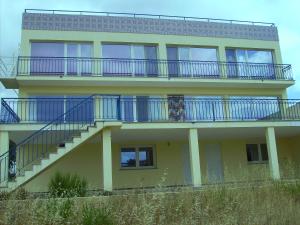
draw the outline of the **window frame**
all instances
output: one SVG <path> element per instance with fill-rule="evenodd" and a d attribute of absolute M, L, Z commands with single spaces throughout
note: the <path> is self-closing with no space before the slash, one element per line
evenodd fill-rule
<path fill-rule="evenodd" d="M 269 162 L 269 158 L 268 147 L 266 143 L 248 143 L 245 145 L 246 149 L 246 156 L 248 164 L 268 164 Z M 256 161 L 249 161 L 247 155 L 247 145 L 256 145 L 258 150 L 258 160 Z M 268 160 L 262 160 L 262 156 L 261 145 L 266 145 Z"/>
<path fill-rule="evenodd" d="M 133 145 L 135 146 L 129 145 L 124 145 L 120 147 L 119 156 L 119 164 L 120 170 L 133 170 L 150 169 L 155 169 L 157 168 L 156 155 L 156 150 L 155 145 Z M 135 150 L 136 165 L 133 167 L 123 167 L 122 164 L 122 149 L 126 149 L 127 148 L 131 148 Z M 140 166 L 139 153 L 139 149 L 141 149 L 142 148 L 150 148 L 152 149 L 153 165 L 151 166 Z"/>

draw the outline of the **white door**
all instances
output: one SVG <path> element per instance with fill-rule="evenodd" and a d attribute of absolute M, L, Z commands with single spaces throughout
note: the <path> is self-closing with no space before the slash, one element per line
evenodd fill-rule
<path fill-rule="evenodd" d="M 182 152 L 183 166 L 183 170 L 184 184 L 188 185 L 192 184 L 191 172 L 190 161 L 189 146 L 188 144 L 184 144 L 183 146 L 182 144 Z"/>
<path fill-rule="evenodd" d="M 221 155 L 221 148 L 219 144 L 207 144 L 205 147 L 205 151 L 207 167 L 207 172 L 208 182 L 211 183 L 218 183 L 223 182 L 223 169 Z"/>

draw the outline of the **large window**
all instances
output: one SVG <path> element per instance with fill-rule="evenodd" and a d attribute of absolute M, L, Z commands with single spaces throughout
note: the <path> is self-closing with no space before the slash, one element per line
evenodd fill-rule
<path fill-rule="evenodd" d="M 180 47 L 169 46 L 167 49 L 168 67 L 169 75 L 175 77 L 191 77 L 214 76 L 218 77 L 220 73 L 219 68 L 217 61 L 217 52 L 215 48 L 186 47 Z"/>
<path fill-rule="evenodd" d="M 136 45 L 114 44 L 102 44 L 102 55 L 104 59 L 103 64 L 103 75 L 109 75 L 134 76 L 158 76 L 157 50 L 156 46 L 146 45 Z"/>
<path fill-rule="evenodd" d="M 30 73 L 34 75 L 41 75 L 45 74 L 49 75 L 53 74 L 54 75 L 91 75 L 92 71 L 92 44 L 88 43 L 75 43 L 53 42 L 31 42 L 31 55 L 32 57 L 30 61 Z M 26 65 L 19 65 L 23 67 Z"/>
<path fill-rule="evenodd" d="M 267 145 L 265 144 L 246 144 L 246 148 L 247 158 L 248 162 L 257 163 L 263 162 L 267 162 L 268 160 L 268 154 Z"/>
<path fill-rule="evenodd" d="M 274 72 L 275 72 L 274 68 L 273 61 L 272 51 L 267 50 L 233 49 L 228 48 L 226 51 L 226 59 L 229 64 L 227 66 L 227 73 L 228 77 L 246 77 L 250 76 L 251 78 L 255 78 L 255 77 L 259 79 L 265 77 L 269 78 L 275 76 Z"/>
<path fill-rule="evenodd" d="M 121 168 L 145 168 L 154 167 L 154 151 L 152 146 L 148 146 L 144 147 L 125 147 L 121 148 Z"/>

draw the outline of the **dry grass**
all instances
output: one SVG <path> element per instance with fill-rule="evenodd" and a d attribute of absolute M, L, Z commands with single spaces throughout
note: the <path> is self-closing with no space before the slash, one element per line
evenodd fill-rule
<path fill-rule="evenodd" d="M 16 225 L 43 225 L 70 224 L 74 225 L 85 224 L 91 224 L 96 225 L 100 224 L 133 225 L 227 225 L 296 225 L 300 224 L 300 183 L 272 182 L 259 186 L 249 183 L 241 187 L 237 185 L 225 186 L 212 186 L 203 190 L 180 189 L 176 192 L 162 192 L 160 185 L 155 193 L 148 193 L 106 196 L 82 198 L 62 199 L 32 199 L 21 201 L 17 201 L 11 200 L 6 202 L 4 219 L 3 224 Z M 95 209 L 101 211 L 100 217 L 104 217 L 110 220 L 99 220 L 91 222 L 84 221 L 84 212 L 88 212 L 89 208 L 93 209 L 91 212 L 95 213 Z"/>

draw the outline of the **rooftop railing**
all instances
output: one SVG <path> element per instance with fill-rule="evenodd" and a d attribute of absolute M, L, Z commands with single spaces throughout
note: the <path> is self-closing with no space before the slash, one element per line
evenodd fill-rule
<path fill-rule="evenodd" d="M 80 76 L 84 77 L 91 76 L 116 77 L 132 77 L 141 78 L 145 77 L 160 78 L 184 78 L 207 79 L 222 79 L 226 78 L 231 79 L 262 80 L 293 80 L 291 65 L 285 64 L 253 63 L 232 62 L 210 61 L 175 60 L 160 60 L 152 59 L 148 60 L 142 59 L 99 58 L 69 57 L 22 57 L 18 57 L 17 75 L 24 76 L 24 75 L 37 76 Z"/>
<path fill-rule="evenodd" d="M 209 122 L 232 121 L 275 121 L 300 120 L 300 99 L 285 100 L 257 98 L 259 99 L 229 99 L 225 100 L 217 97 L 197 97 L 171 96 L 167 98 L 144 96 L 128 96 L 124 97 L 116 96 L 93 95 L 89 102 L 78 108 L 78 113 L 74 114 L 68 114 L 68 116 L 60 117 L 62 115 L 72 107 L 85 99 L 84 97 L 50 98 L 4 98 L 1 102 L 1 123 L 47 123 L 59 117 L 63 123 L 75 123 L 87 120 L 114 121 L 133 122 Z"/>
<path fill-rule="evenodd" d="M 120 16 L 124 17 L 141 18 L 165 19 L 179 20 L 188 21 L 196 21 L 209 22 L 228 23 L 252 25 L 269 26 L 275 26 L 275 23 L 263 22 L 254 21 L 240 20 L 219 19 L 213 18 L 189 17 L 185 16 L 174 16 L 170 15 L 154 14 L 131 13 L 109 12 L 87 11 L 62 10 L 37 9 L 25 9 L 25 13 L 42 13 L 61 14 L 82 15 L 90 15 L 111 16 Z"/>

